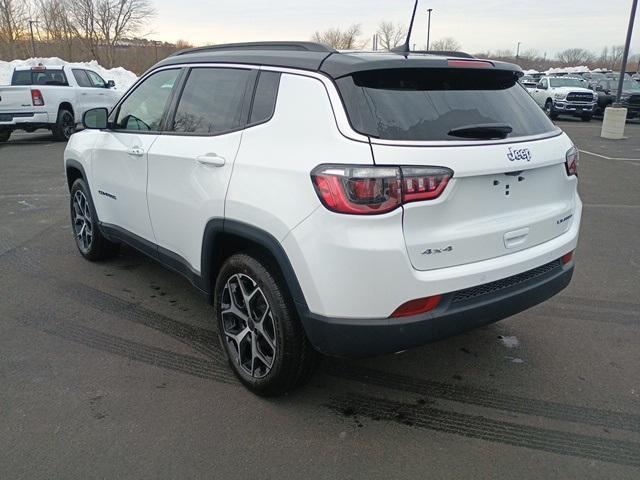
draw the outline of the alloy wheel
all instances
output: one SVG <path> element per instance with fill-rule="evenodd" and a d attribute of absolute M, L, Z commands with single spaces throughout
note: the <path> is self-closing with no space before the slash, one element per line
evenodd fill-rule
<path fill-rule="evenodd" d="M 72 207 L 73 225 L 76 241 L 82 253 L 89 253 L 93 239 L 93 226 L 91 212 L 86 196 L 81 190 L 77 190 L 73 198 Z"/>
<path fill-rule="evenodd" d="M 67 113 L 63 113 L 63 132 L 65 139 L 69 139 L 74 132 L 75 131 L 75 127 L 74 120 L 71 114 Z"/>
<path fill-rule="evenodd" d="M 275 324 L 272 310 L 266 297 L 261 289 L 253 279 L 244 274 L 235 274 L 228 279 L 223 290 L 221 306 L 221 314 L 225 340 L 233 362 L 237 365 L 248 375 L 254 378 L 262 378 L 266 376 L 274 365 L 276 350 Z"/>

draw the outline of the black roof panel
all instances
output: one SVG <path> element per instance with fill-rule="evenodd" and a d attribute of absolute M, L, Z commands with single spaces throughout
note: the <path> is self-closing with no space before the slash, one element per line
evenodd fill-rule
<path fill-rule="evenodd" d="M 443 52 L 443 55 L 416 53 L 402 54 L 391 52 L 338 52 L 322 45 L 309 42 L 253 42 L 241 44 L 230 44 L 184 50 L 159 62 L 155 67 L 178 64 L 201 63 L 228 63 L 271 66 L 321 72 L 333 78 L 337 78 L 361 71 L 402 68 L 449 68 L 448 59 L 454 58 L 471 62 L 476 60 L 466 58 L 461 55 L 447 55 L 454 52 Z M 491 62 L 496 69 L 513 71 L 521 73 L 521 69 L 516 65 L 499 62 Z"/>

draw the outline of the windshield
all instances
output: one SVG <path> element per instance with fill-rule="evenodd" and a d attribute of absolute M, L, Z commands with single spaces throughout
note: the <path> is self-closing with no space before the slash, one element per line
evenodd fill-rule
<path fill-rule="evenodd" d="M 574 78 L 552 78 L 549 79 L 551 87 L 575 87 L 586 88 L 586 81 Z"/>
<path fill-rule="evenodd" d="M 473 126 L 497 124 L 510 127 L 509 138 L 535 135 L 551 132 L 556 129 L 523 87 L 517 83 L 513 72 L 492 70 L 482 71 L 466 69 L 394 69 L 362 72 L 341 78 L 337 82 L 352 125 L 356 131 L 375 138 L 391 140 L 425 141 L 460 140 L 453 132 Z"/>

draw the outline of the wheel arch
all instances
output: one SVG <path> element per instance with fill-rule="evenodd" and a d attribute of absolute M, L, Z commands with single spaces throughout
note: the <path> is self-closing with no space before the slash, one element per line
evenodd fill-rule
<path fill-rule="evenodd" d="M 65 170 L 69 192 L 70 191 L 74 182 L 78 179 L 83 179 L 87 185 L 87 188 L 89 188 L 88 181 L 84 168 L 81 163 L 75 160 L 71 159 L 67 159 L 65 163 Z"/>
<path fill-rule="evenodd" d="M 69 111 L 74 117 L 74 122 L 75 120 L 75 112 L 71 103 L 67 101 L 62 101 L 64 102 L 61 102 L 58 108 L 58 113 L 59 115 L 60 111 L 65 110 Z"/>
<path fill-rule="evenodd" d="M 225 259 L 237 252 L 249 250 L 259 250 L 268 255 L 283 277 L 296 308 L 302 319 L 309 310 L 299 282 L 289 259 L 281 243 L 271 234 L 257 227 L 235 220 L 217 218 L 209 221 L 205 228 L 202 247 L 202 263 L 201 274 L 203 282 L 210 292 L 209 300 L 213 302 L 214 286 L 218 272 Z"/>

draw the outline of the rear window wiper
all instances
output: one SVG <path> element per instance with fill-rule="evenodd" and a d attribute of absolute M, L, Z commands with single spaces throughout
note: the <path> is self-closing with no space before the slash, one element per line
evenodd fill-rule
<path fill-rule="evenodd" d="M 478 139 L 504 139 L 514 130 L 509 124 L 492 123 L 490 124 L 478 124 L 468 125 L 451 129 L 448 133 L 449 136 Z"/>

